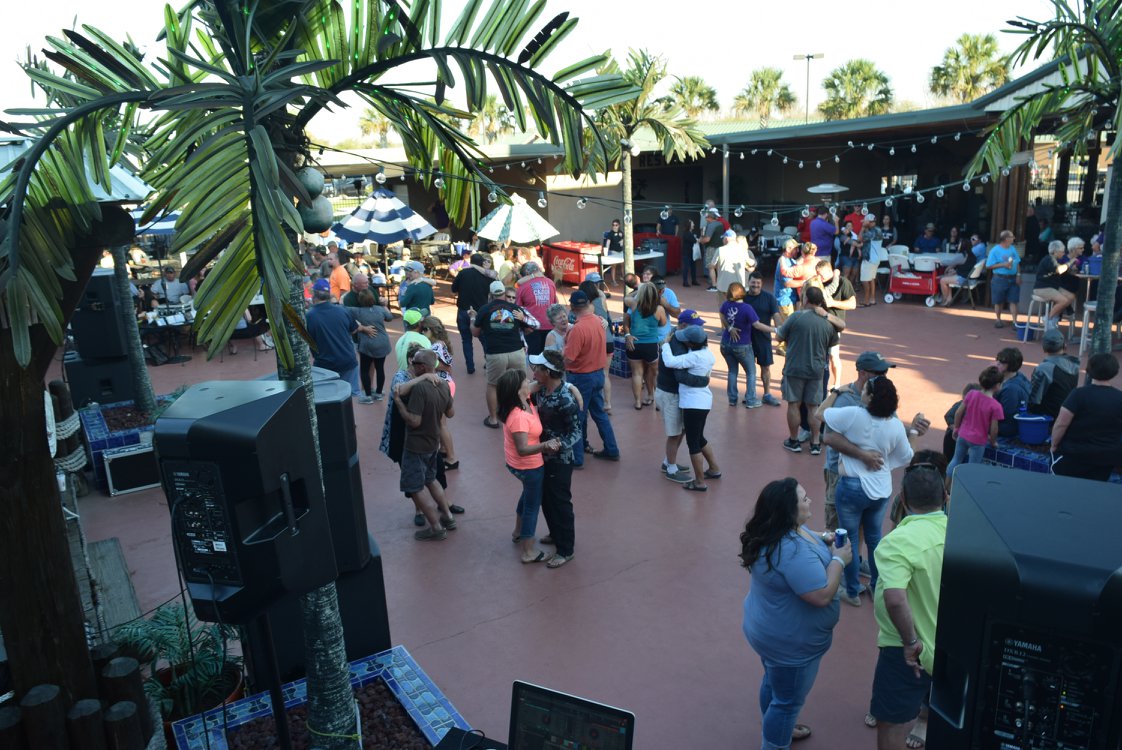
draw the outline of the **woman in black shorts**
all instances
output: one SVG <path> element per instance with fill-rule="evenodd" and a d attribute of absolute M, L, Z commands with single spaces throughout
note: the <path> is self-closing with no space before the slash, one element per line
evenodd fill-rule
<path fill-rule="evenodd" d="M 659 292 L 653 283 L 644 283 L 639 286 L 632 303 L 624 317 L 623 326 L 628 358 L 630 362 L 634 408 L 639 411 L 645 405 L 653 403 L 659 356 L 659 328 L 667 323 L 666 313 L 659 303 Z M 648 395 L 643 396 L 644 385 Z"/>

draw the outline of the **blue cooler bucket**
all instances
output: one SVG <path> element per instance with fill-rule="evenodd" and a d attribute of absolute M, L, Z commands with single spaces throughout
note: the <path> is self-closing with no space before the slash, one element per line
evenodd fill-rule
<path fill-rule="evenodd" d="M 1087 258 L 1085 273 L 1092 275 L 1100 275 L 1102 270 L 1102 256 L 1091 256 Z"/>
<path fill-rule="evenodd" d="M 1035 331 L 1028 327 L 1027 323 L 1016 323 L 1014 327 L 1016 337 L 1019 341 L 1026 342 L 1034 340 L 1035 336 Z"/>
<path fill-rule="evenodd" d="M 1053 418 L 1046 415 L 1026 414 L 1015 414 L 1014 418 L 1017 424 L 1020 442 L 1030 445 L 1049 443 Z"/>

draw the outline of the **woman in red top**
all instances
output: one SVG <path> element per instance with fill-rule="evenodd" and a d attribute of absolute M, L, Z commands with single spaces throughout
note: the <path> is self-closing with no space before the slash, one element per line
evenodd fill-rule
<path fill-rule="evenodd" d="M 541 454 L 545 451 L 556 451 L 560 447 L 557 439 L 540 443 L 542 425 L 535 409 L 529 397 L 537 383 L 520 368 L 503 373 L 497 384 L 498 417 L 503 426 L 505 458 L 508 470 L 522 482 L 522 491 L 516 509 L 516 524 L 511 541 L 521 545 L 521 562 L 526 563 L 540 562 L 546 559 L 546 553 L 535 548 L 535 530 L 541 504 L 544 475 L 544 461 Z"/>

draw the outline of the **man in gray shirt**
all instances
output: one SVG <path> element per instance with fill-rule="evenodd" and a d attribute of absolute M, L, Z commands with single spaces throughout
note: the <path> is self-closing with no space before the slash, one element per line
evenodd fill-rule
<path fill-rule="evenodd" d="M 837 345 L 839 341 L 838 332 L 845 329 L 845 322 L 828 312 L 821 287 L 804 287 L 802 309 L 791 315 L 778 329 L 775 337 L 788 345 L 783 372 L 782 396 L 787 403 L 787 419 L 790 437 L 784 441 L 783 447 L 792 452 L 801 452 L 801 445 L 797 438 L 800 419 L 799 406 L 806 405 L 810 431 L 810 453 L 818 456 L 822 451 L 820 439 L 821 421 L 814 412 L 823 399 L 823 374 L 827 367 L 830 347 Z"/>

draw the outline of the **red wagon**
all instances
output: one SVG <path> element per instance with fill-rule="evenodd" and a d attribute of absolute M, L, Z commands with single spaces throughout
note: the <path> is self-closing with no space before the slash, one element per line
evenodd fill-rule
<path fill-rule="evenodd" d="M 906 256 L 895 256 L 889 255 L 891 272 L 888 290 L 884 298 L 885 302 L 890 304 L 900 299 L 906 294 L 924 296 L 926 307 L 934 307 L 936 303 L 936 296 L 939 292 L 939 279 L 941 275 L 941 268 L 935 258 L 919 256 L 910 261 Z"/>

